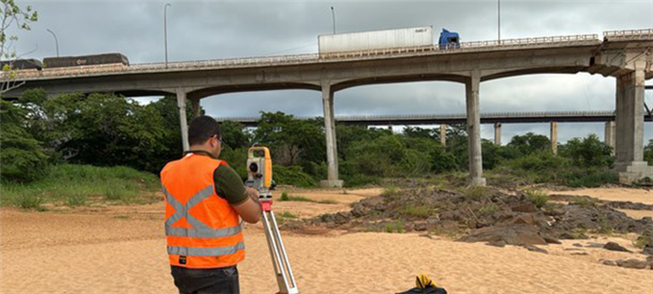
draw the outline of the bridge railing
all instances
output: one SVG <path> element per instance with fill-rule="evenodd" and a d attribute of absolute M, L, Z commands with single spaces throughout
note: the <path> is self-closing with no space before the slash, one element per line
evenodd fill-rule
<path fill-rule="evenodd" d="M 611 40 L 634 40 L 649 39 L 653 39 L 653 29 L 639 29 L 635 30 L 625 30 L 611 31 L 607 31 L 603 33 L 605 39 L 610 41 Z"/>

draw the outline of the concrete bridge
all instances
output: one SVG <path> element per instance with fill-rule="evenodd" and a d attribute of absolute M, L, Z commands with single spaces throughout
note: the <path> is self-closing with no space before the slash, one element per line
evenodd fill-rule
<path fill-rule="evenodd" d="M 180 112 L 183 141 L 187 149 L 186 101 L 191 100 L 195 114 L 199 113 L 199 102 L 201 98 L 224 93 L 289 89 L 305 89 L 321 91 L 324 111 L 327 148 L 328 179 L 322 183 L 326 186 L 340 186 L 333 105 L 334 93 L 352 87 L 371 84 L 442 80 L 462 83 L 466 85 L 467 124 L 469 139 L 470 185 L 484 185 L 480 137 L 479 86 L 482 81 L 527 74 L 550 73 L 572 74 L 582 72 L 616 78 L 616 169 L 622 182 L 631 182 L 644 176 L 653 176 L 653 169 L 643 161 L 643 113 L 645 80 L 653 77 L 653 30 L 605 31 L 602 41 L 597 35 L 580 35 L 462 43 L 460 48 L 441 49 L 437 46 L 336 53 L 326 55 L 312 54 L 183 62 L 146 64 L 126 66 L 119 64 L 35 70 L 20 70 L 13 79 L 25 81 L 24 86 L 5 94 L 5 98 L 18 96 L 25 89 L 40 87 L 52 94 L 72 92 L 113 92 L 130 96 L 176 94 Z"/>

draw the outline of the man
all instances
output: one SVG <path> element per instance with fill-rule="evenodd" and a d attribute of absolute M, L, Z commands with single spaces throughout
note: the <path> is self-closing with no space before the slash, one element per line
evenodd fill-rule
<path fill-rule="evenodd" d="M 188 139 L 190 147 L 181 159 L 170 162 L 164 167 L 160 174 L 166 201 L 165 226 L 169 259 L 174 282 L 181 294 L 192 293 L 239 293 L 237 263 L 243 260 L 245 252 L 239 217 L 249 223 L 257 223 L 261 214 L 257 190 L 245 188 L 239 175 L 223 161 L 217 159 L 220 153 L 222 145 L 220 125 L 212 117 L 202 116 L 193 120 L 190 125 Z"/>

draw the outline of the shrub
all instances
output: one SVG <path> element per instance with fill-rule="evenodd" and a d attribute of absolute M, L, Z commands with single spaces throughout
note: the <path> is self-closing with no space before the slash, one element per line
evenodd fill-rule
<path fill-rule="evenodd" d="M 583 168 L 590 168 L 595 167 L 597 168 L 608 167 L 612 165 L 614 161 L 614 157 L 612 155 L 612 149 L 598 138 L 595 134 L 592 134 L 583 139 L 575 138 L 569 141 L 560 148 L 560 155 L 569 158 L 575 166 Z"/>
<path fill-rule="evenodd" d="M 549 199 L 549 195 L 543 192 L 535 190 L 525 190 L 524 193 L 525 197 L 531 201 L 536 207 L 541 208 L 547 203 Z"/>
<path fill-rule="evenodd" d="M 486 194 L 487 190 L 485 187 L 479 186 L 475 186 L 467 188 L 463 191 L 463 196 L 469 200 L 471 200 L 475 201 L 479 200 Z"/>
<path fill-rule="evenodd" d="M 420 206 L 412 204 L 407 204 L 407 205 L 403 207 L 400 211 L 400 213 L 409 216 L 421 218 L 425 218 L 429 217 L 432 213 L 434 211 L 430 208 L 425 206 Z"/>
<path fill-rule="evenodd" d="M 39 195 L 30 194 L 26 193 L 23 193 L 14 198 L 13 199 L 14 205 L 24 209 L 34 209 L 39 211 L 46 210 L 41 206 L 44 202 L 44 198 Z"/>
<path fill-rule="evenodd" d="M 280 165 L 274 165 L 273 170 L 273 178 L 277 184 L 290 185 L 298 187 L 305 187 L 305 188 L 318 186 L 316 180 L 309 175 L 303 172 L 301 167 L 297 166 L 290 166 L 288 167 Z"/>
<path fill-rule="evenodd" d="M 478 211 L 482 214 L 489 214 L 494 212 L 499 209 L 499 208 L 496 204 L 492 203 L 484 205 Z"/>
<path fill-rule="evenodd" d="M 613 184 L 618 183 L 618 175 L 614 173 L 605 171 L 598 171 L 590 169 L 591 170 L 575 170 L 565 173 L 563 178 L 567 186 L 572 187 L 598 187 L 607 184 Z"/>

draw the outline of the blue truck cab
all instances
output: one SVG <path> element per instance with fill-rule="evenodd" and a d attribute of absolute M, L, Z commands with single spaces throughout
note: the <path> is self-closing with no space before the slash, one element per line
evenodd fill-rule
<path fill-rule="evenodd" d="M 452 48 L 460 48 L 460 41 L 459 34 L 455 32 L 451 32 L 443 28 L 439 39 L 439 47 L 443 49 Z"/>

